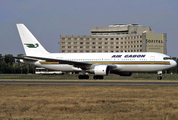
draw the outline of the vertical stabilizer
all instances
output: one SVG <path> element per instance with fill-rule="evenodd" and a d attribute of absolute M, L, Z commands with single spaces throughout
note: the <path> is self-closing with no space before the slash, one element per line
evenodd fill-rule
<path fill-rule="evenodd" d="M 27 56 L 37 56 L 43 54 L 45 54 L 50 53 L 44 49 L 44 48 L 39 42 L 33 35 L 26 27 L 24 24 L 17 24 L 17 28 L 19 32 L 20 36 L 25 52 Z"/>

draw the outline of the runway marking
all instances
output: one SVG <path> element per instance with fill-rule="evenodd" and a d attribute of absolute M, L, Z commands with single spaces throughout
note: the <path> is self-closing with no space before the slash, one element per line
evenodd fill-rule
<path fill-rule="evenodd" d="M 147 82 L 143 83 L 145 82 L 142 83 L 142 82 L 137 83 L 139 82 L 115 82 L 111 83 L 113 82 L 109 82 L 107 83 L 108 82 L 102 83 L 104 82 L 97 82 L 97 80 L 95 84 L 95 82 L 88 82 L 84 83 L 86 82 L 80 83 L 81 82 L 77 83 L 78 82 L 74 83 L 60 83 L 62 82 L 58 83 L 43 83 L 44 82 L 46 81 L 41 81 L 42 83 L 34 83 L 36 82 L 35 80 L 33 84 L 33 81 L 6 81 L 8 82 L 4 81 L 2 81 L 1 80 L 0 85 L 60 85 L 58 86 L 62 85 L 60 86 L 65 85 L 78 85 L 82 86 L 80 85 L 87 86 L 178 86 L 177 82 L 178 83 L 177 81 L 176 84 L 170 83 L 172 84 L 166 84 L 166 82 L 158 84 L 158 81 L 156 84 Z M 15 83 L 17 82 L 27 82 L 25 83 Z M 50 81 L 48 82 L 52 82 L 54 81 Z M 39 82 L 40 82 L 40 81 L 36 81 Z"/>
<path fill-rule="evenodd" d="M 98 82 L 170 82 L 168 83 L 173 82 L 178 82 L 178 80 L 58 80 L 44 79 L 37 79 L 39 80 L 33 79 L 0 79 L 0 83 L 2 81 L 20 81 L 18 82 L 23 81 L 30 81 L 28 82 L 37 81 L 47 81 L 51 82 L 54 81 L 55 82 L 60 81 L 58 82 L 63 81 L 71 81 L 78 82 L 76 81 L 85 82 L 95 82 L 93 81 Z"/>

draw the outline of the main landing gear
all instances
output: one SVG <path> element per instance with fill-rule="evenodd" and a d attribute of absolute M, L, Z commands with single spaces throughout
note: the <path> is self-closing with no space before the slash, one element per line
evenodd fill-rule
<path fill-rule="evenodd" d="M 93 76 L 93 79 L 96 79 L 94 80 L 99 79 L 103 79 L 105 77 L 101 76 L 95 75 L 97 76 Z"/>
<path fill-rule="evenodd" d="M 158 72 L 158 77 L 157 78 L 158 80 L 162 80 L 162 71 L 158 71 L 157 74 Z"/>
<path fill-rule="evenodd" d="M 81 79 L 89 79 L 89 76 L 87 75 L 79 75 L 78 78 Z"/>
<path fill-rule="evenodd" d="M 79 75 L 78 78 L 81 79 L 89 79 L 89 76 L 87 75 Z M 103 79 L 105 77 L 101 76 L 95 75 L 94 74 L 93 79 L 97 80 L 98 79 Z"/>

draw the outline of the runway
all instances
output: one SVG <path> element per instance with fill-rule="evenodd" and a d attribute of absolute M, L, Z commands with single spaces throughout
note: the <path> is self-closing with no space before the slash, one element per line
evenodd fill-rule
<path fill-rule="evenodd" d="M 162 81 L 156 80 L 28 80 L 30 79 L 22 80 L 16 80 L 18 79 L 13 80 L 9 79 L 10 80 L 0 80 L 0 85 L 29 85 L 34 86 L 38 85 L 53 86 L 178 86 L 178 81 L 172 80 L 169 81 L 169 80 L 164 81 L 163 79 Z"/>

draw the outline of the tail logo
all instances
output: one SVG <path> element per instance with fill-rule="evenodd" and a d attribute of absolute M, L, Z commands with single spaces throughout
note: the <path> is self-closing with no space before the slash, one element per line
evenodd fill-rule
<path fill-rule="evenodd" d="M 29 48 L 35 48 L 39 47 L 39 44 L 37 43 L 35 44 L 24 44 Z"/>

